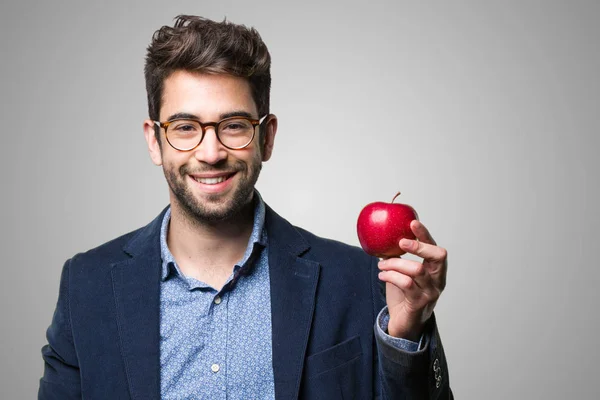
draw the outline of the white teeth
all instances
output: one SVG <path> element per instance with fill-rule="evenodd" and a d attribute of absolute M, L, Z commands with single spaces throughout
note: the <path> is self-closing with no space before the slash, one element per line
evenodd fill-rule
<path fill-rule="evenodd" d="M 226 180 L 226 177 L 224 176 L 220 176 L 222 177 L 210 178 L 195 178 L 196 181 L 200 183 L 211 185 L 217 184 L 222 182 Z"/>

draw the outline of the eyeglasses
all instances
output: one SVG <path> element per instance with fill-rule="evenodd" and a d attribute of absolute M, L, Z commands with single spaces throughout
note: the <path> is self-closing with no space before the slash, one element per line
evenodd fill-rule
<path fill-rule="evenodd" d="M 198 120 L 192 119 L 174 119 L 166 122 L 152 121 L 158 126 L 164 129 L 167 142 L 174 148 L 181 151 L 190 151 L 199 146 L 203 139 L 207 128 L 212 127 L 214 128 L 217 138 L 222 145 L 231 150 L 243 149 L 251 143 L 255 135 L 256 129 L 265 119 L 267 114 L 260 119 L 255 119 L 239 116 L 230 117 L 217 122 L 209 122 L 203 123 Z"/>

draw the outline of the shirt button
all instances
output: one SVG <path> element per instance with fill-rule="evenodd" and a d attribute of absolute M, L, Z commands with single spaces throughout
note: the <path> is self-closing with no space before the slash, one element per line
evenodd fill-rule
<path fill-rule="evenodd" d="M 221 367 L 217 364 L 213 364 L 211 367 L 212 372 L 216 373 L 219 372 L 220 368 Z"/>
<path fill-rule="evenodd" d="M 216 296 L 214 300 L 214 303 L 218 305 L 222 302 L 222 299 L 218 296 Z"/>

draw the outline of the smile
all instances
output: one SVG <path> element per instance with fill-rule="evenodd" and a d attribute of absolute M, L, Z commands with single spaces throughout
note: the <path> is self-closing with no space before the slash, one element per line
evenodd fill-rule
<path fill-rule="evenodd" d="M 212 185 L 220 183 L 225 181 L 225 180 L 229 178 L 226 176 L 220 176 L 222 177 L 210 178 L 194 178 L 197 182 L 205 184 Z"/>
<path fill-rule="evenodd" d="M 235 175 L 235 171 L 234 173 L 228 173 L 224 174 L 222 173 L 218 175 L 214 174 L 211 176 L 196 176 L 190 175 L 190 177 L 198 183 L 205 187 L 208 186 L 214 187 L 215 189 L 227 186 L 231 180 L 231 178 Z"/>

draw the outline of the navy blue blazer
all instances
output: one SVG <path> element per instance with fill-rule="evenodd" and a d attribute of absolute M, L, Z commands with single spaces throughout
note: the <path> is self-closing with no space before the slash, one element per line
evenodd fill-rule
<path fill-rule="evenodd" d="M 265 223 L 269 239 L 268 250 L 271 292 L 273 365 L 276 399 L 360 399 L 451 399 L 446 360 L 433 316 L 426 329 L 426 345 L 417 353 L 400 352 L 377 340 L 373 330 L 376 317 L 385 304 L 381 283 L 378 279 L 377 259 L 364 253 L 361 249 L 319 237 L 292 225 L 267 206 Z M 57 305 L 47 336 L 48 343 L 42 350 L 45 366 L 39 389 L 39 400 L 61 399 L 128 399 L 149 400 L 160 399 L 159 332 L 159 299 L 161 260 L 159 238 L 164 211 L 148 225 L 68 260 L 63 268 Z"/>

